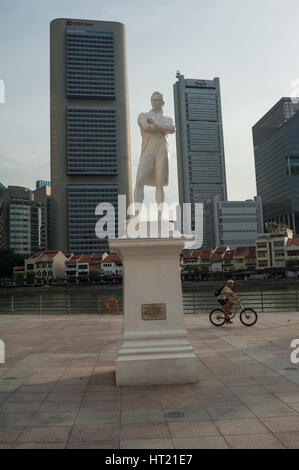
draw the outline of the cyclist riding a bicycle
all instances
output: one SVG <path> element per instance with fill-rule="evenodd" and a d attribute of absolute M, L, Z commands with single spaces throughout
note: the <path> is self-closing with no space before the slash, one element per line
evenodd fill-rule
<path fill-rule="evenodd" d="M 225 322 L 228 323 L 234 323 L 230 320 L 229 316 L 229 312 L 234 304 L 234 302 L 228 298 L 231 297 L 237 301 L 240 304 L 240 300 L 233 291 L 234 281 L 232 280 L 228 280 L 226 284 L 221 291 L 219 296 L 218 297 L 218 301 L 223 308 L 223 309 L 225 316 Z"/>

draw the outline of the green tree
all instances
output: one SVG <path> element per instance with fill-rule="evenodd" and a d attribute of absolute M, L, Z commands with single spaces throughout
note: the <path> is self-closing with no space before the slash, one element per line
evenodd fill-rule
<path fill-rule="evenodd" d="M 26 278 L 28 281 L 32 281 L 34 280 L 36 275 L 34 271 L 27 271 L 26 274 Z"/>
<path fill-rule="evenodd" d="M 13 275 L 13 268 L 16 266 L 24 266 L 24 261 L 25 257 L 19 254 L 14 253 L 14 251 L 10 249 L 1 249 L 0 252 L 0 277 L 12 277 Z"/>
<path fill-rule="evenodd" d="M 17 272 L 15 273 L 14 274 L 14 278 L 15 280 L 19 280 L 24 279 L 25 275 L 26 274 L 21 272 Z"/>
<path fill-rule="evenodd" d="M 91 270 L 90 272 L 89 270 L 89 275 L 91 279 L 93 279 L 97 278 L 100 274 L 100 272 L 96 270 Z"/>
<path fill-rule="evenodd" d="M 200 272 L 200 267 L 196 265 L 188 265 L 186 266 L 185 267 L 185 271 L 189 272 L 190 273 L 196 273 Z"/>
<path fill-rule="evenodd" d="M 291 268 L 298 267 L 299 269 L 299 260 L 298 260 L 295 258 L 289 258 L 286 262 L 286 266 L 287 268 Z"/>

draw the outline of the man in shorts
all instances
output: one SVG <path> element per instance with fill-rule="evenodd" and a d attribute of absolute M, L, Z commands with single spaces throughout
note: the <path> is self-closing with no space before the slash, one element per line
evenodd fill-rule
<path fill-rule="evenodd" d="M 225 286 L 221 291 L 220 295 L 218 297 L 218 302 L 222 305 L 225 315 L 225 319 L 226 323 L 234 323 L 230 320 L 229 316 L 229 312 L 234 304 L 233 300 L 228 300 L 230 296 L 238 302 L 240 302 L 240 300 L 235 294 L 233 291 L 234 281 L 232 280 L 228 280 Z"/>

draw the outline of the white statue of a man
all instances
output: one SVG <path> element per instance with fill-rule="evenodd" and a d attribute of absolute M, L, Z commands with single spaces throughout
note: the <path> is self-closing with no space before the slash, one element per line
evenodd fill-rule
<path fill-rule="evenodd" d="M 163 95 L 158 92 L 154 92 L 151 97 L 152 108 L 149 112 L 139 114 L 138 121 L 142 137 L 142 141 L 141 154 L 137 173 L 134 197 L 134 202 L 142 203 L 144 199 L 144 185 L 152 186 L 156 187 L 156 200 L 157 204 L 163 203 L 165 196 L 163 186 L 168 186 L 168 148 L 167 135 L 175 133 L 175 128 L 173 120 L 169 117 L 163 115 L 163 108 L 164 104 Z"/>

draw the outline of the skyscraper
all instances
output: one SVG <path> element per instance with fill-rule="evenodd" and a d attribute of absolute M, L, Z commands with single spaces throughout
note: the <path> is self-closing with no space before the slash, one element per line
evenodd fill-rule
<path fill-rule="evenodd" d="M 176 130 L 179 199 L 180 205 L 186 202 L 194 203 L 199 202 L 203 203 L 208 199 L 217 195 L 221 201 L 227 201 L 227 195 L 224 150 L 219 78 L 211 80 L 193 79 L 186 79 L 178 72 L 177 81 L 174 85 L 174 95 Z M 204 239 L 203 246 L 210 246 L 210 238 L 209 217 L 204 212 Z"/>
<path fill-rule="evenodd" d="M 51 249 L 51 188 L 49 184 L 45 184 L 40 186 L 40 187 L 33 191 L 34 201 L 40 205 L 42 211 L 41 214 L 41 236 L 40 245 L 42 250 L 46 250 Z M 49 183 L 48 181 L 44 183 Z"/>
<path fill-rule="evenodd" d="M 127 195 L 127 203 L 131 203 L 131 177 L 129 139 L 129 118 L 125 26 L 121 23 L 87 20 L 56 19 L 51 22 L 50 31 L 51 81 L 51 167 L 53 240 L 52 246 L 65 252 L 88 253 L 107 250 L 107 241 L 96 238 L 95 227 L 97 220 L 95 209 L 100 202 L 109 202 L 114 205 L 117 213 L 117 194 Z"/>
<path fill-rule="evenodd" d="M 211 200 L 207 201 L 204 206 L 209 213 L 211 232 L 211 248 L 215 248 L 218 246 L 229 246 L 230 249 L 243 246 L 254 246 L 256 241 L 257 236 L 263 232 L 263 223 L 262 204 L 260 195 L 251 200 L 241 201 L 220 201 L 218 196 L 214 196 Z"/>
<path fill-rule="evenodd" d="M 1 192 L 0 201 L 0 248 L 11 249 L 16 253 L 24 255 L 29 255 L 41 250 L 41 246 L 42 207 L 39 202 L 35 202 L 33 192 L 27 188 L 16 186 L 9 186 Z"/>
<path fill-rule="evenodd" d="M 291 98 L 283 97 L 252 127 L 253 137 L 257 192 L 262 198 L 264 221 L 272 221 L 286 224 L 293 230 L 294 234 L 299 235 L 299 103 L 293 102 Z"/>

